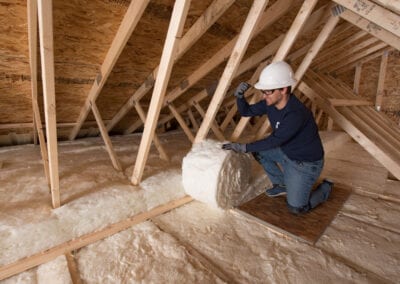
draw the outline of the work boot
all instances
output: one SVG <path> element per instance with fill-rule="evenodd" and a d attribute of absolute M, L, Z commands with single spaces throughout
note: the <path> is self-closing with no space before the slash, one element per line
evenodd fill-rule
<path fill-rule="evenodd" d="M 285 195 L 287 194 L 286 187 L 285 185 L 273 184 L 273 187 L 265 191 L 265 194 L 270 197 L 275 197 Z"/>

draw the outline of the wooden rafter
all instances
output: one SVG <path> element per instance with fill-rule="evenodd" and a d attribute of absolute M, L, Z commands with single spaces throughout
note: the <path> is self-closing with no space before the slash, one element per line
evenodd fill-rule
<path fill-rule="evenodd" d="M 44 170 L 48 186 L 51 187 L 49 168 L 48 153 L 46 147 L 47 147 L 43 130 L 39 107 L 38 103 L 37 90 L 37 35 L 38 15 L 37 0 L 28 0 L 28 26 L 29 48 L 30 67 L 31 77 L 32 106 L 33 110 L 34 126 L 34 132 L 38 132 L 41 153 L 43 162 Z"/>
<path fill-rule="evenodd" d="M 91 102 L 95 102 L 111 72 L 121 53 L 142 15 L 150 0 L 139 0 L 131 2 L 114 39 L 109 49 L 91 88 L 87 97 L 84 105 L 80 113 L 76 124 L 73 128 L 69 136 L 70 141 L 71 140 L 75 139 L 90 110 Z"/>
<path fill-rule="evenodd" d="M 400 38 L 392 33 L 382 28 L 376 24 L 351 11 L 346 9 L 346 10 L 340 12 L 340 17 L 372 35 L 378 38 L 389 45 L 399 50 L 400 50 Z"/>
<path fill-rule="evenodd" d="M 58 167 L 57 130 L 56 123 L 55 81 L 54 78 L 54 59 L 53 36 L 52 1 L 39 0 L 38 3 L 39 30 L 42 73 L 42 79 L 46 128 L 47 144 L 49 159 L 49 167 L 51 190 L 53 208 L 60 207 L 59 176 Z"/>
<path fill-rule="evenodd" d="M 284 60 L 288 53 L 289 53 L 290 49 L 297 38 L 306 21 L 310 15 L 318 0 L 305 0 L 301 7 L 288 32 L 287 32 L 284 40 L 278 51 L 274 57 L 273 62 L 278 61 Z"/>
<path fill-rule="evenodd" d="M 239 35 L 237 35 L 231 40 L 222 48 L 217 52 L 208 60 L 198 68 L 190 75 L 182 81 L 180 85 L 169 92 L 166 96 L 165 101 L 165 105 L 168 103 L 173 101 L 180 96 L 196 83 L 210 72 L 215 68 L 225 61 L 227 57 L 231 54 L 236 42 L 237 42 Z M 286 12 L 290 1 L 284 0 L 286 1 L 279 1 L 269 9 L 263 13 L 262 18 L 259 23 L 252 37 L 256 35 L 264 29 L 273 24 L 278 18 L 280 16 Z"/>
<path fill-rule="evenodd" d="M 361 65 L 362 65 L 378 57 L 383 56 L 381 55 L 385 52 L 391 53 L 390 52 L 394 50 L 392 47 L 388 47 L 381 50 L 379 50 L 361 58 L 351 63 L 346 65 L 335 71 L 335 74 L 339 74 L 355 67 L 360 64 Z"/>
<path fill-rule="evenodd" d="M 155 83 L 150 105 L 137 157 L 131 180 L 133 184 L 137 185 L 140 183 L 148 156 L 151 142 L 153 139 L 158 119 L 165 94 L 166 89 L 168 84 L 178 45 L 178 40 L 181 36 L 187 14 L 190 4 L 190 0 L 186 0 L 182 1 L 176 1 L 174 6 L 168 31 L 158 71 L 158 74 Z"/>
<path fill-rule="evenodd" d="M 267 45 L 256 52 L 240 64 L 235 76 L 236 77 L 256 66 L 262 61 L 271 55 L 274 54 L 281 44 L 285 35 L 281 35 Z M 318 25 L 326 21 L 326 15 L 330 13 L 329 7 L 323 6 L 312 14 L 300 33 L 306 33 Z M 178 112 L 182 112 L 184 111 L 195 102 L 199 102 L 208 96 L 208 87 L 192 98 L 186 103 L 177 108 Z M 223 132 L 228 125 L 228 124 L 232 122 L 232 118 L 235 114 L 237 110 L 233 99 L 228 102 L 223 102 L 224 106 L 232 105 L 231 109 L 228 113 L 230 117 L 226 117 L 220 128 Z M 350 25 L 348 23 L 347 25 L 343 25 L 337 30 L 335 32 L 340 33 L 348 29 Z M 130 133 L 140 126 L 138 123 L 134 123 L 127 131 L 126 133 Z M 223 136 L 218 134 L 218 128 L 215 127 L 213 122 L 212 127 L 213 132 L 218 136 Z M 173 116 L 169 116 L 159 122 L 162 124 L 173 118 Z M 274 11 L 273 6 L 263 14 L 262 19 L 265 19 L 268 11 Z M 260 24 L 259 24 L 257 29 L 261 29 Z"/>
<path fill-rule="evenodd" d="M 367 56 L 379 50 L 381 50 L 388 46 L 387 45 L 386 43 L 381 42 L 379 43 L 371 46 L 348 57 L 333 65 L 328 66 L 328 68 L 326 69 L 328 73 L 333 72 L 351 63 L 361 59 L 366 56 Z"/>
<path fill-rule="evenodd" d="M 192 86 L 223 62 L 229 55 L 237 39 L 237 35 L 221 49 L 184 80 L 182 84 L 168 93 L 164 102 L 164 106 L 173 101 L 180 96 Z M 253 36 L 256 35 L 279 19 L 282 15 L 286 13 L 290 6 L 293 0 L 280 0 L 274 4 L 264 12 Z M 235 74 L 237 76 L 242 72 L 246 72 L 245 68 L 252 68 L 258 64 L 256 61 L 255 56 L 259 58 L 263 56 L 262 54 L 269 53 L 267 49 L 262 49 L 256 54 L 247 59 L 240 66 Z M 325 13 L 325 9 L 321 8 L 315 15 L 310 23 L 310 27 L 317 22 L 324 18 Z M 141 126 L 134 122 L 124 133 L 132 133 L 137 128 Z M 276 45 L 280 43 L 281 37 L 277 37 L 280 39 L 275 39 L 272 45 Z M 263 59 L 257 59 L 261 61 Z"/>
<path fill-rule="evenodd" d="M 392 33 L 398 37 L 400 37 L 400 28 L 399 30 L 400 22 L 400 16 L 368 0 L 333 0 L 337 3 L 352 11 L 361 16 Z"/>
<path fill-rule="evenodd" d="M 268 2 L 267 0 L 255 0 L 250 10 L 246 20 L 239 35 L 234 48 L 219 82 L 218 86 L 209 105 L 206 115 L 195 138 L 195 142 L 200 142 L 206 137 L 217 112 L 233 78 L 239 66 L 241 60 L 251 39 L 251 36 L 254 31 L 259 20 Z"/>
<path fill-rule="evenodd" d="M 353 43 L 359 40 L 368 34 L 364 31 L 360 31 L 356 33 L 339 42 L 334 42 L 336 43 L 327 48 L 322 50 L 321 51 L 315 59 L 313 63 L 313 65 L 315 65 L 329 59 L 330 56 L 335 52 L 339 50 L 342 50 L 349 47 L 353 45 Z"/>
<path fill-rule="evenodd" d="M 302 78 L 304 74 L 311 64 L 313 60 L 320 50 L 332 32 L 339 21 L 340 18 L 337 16 L 331 15 L 329 19 L 321 31 L 311 47 L 307 53 L 307 54 L 296 71 L 294 76 L 297 81 L 293 87 L 294 90 Z"/>
<path fill-rule="evenodd" d="M 174 60 L 176 61 L 204 34 L 233 3 L 233 0 L 215 0 L 207 9 L 199 19 L 192 26 L 182 38 L 178 45 L 176 54 Z M 134 106 L 134 102 L 139 100 L 154 86 L 154 79 L 157 75 L 159 67 L 158 65 L 143 83 L 128 100 L 120 109 L 107 126 L 107 130 L 110 131 L 128 112 Z"/>
<path fill-rule="evenodd" d="M 323 61 L 318 64 L 317 63 L 317 68 L 322 70 L 325 69 L 329 70 L 331 66 L 333 66 L 349 57 L 350 56 L 359 54 L 360 51 L 367 47 L 371 47 L 377 45 L 377 43 L 381 41 L 375 37 L 371 37 L 355 45 L 347 48 L 346 50 L 342 51 L 334 56 L 331 56 L 331 58 Z"/>

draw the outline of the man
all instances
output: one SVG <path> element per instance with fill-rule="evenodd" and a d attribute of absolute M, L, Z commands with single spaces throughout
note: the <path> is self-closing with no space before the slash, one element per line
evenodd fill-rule
<path fill-rule="evenodd" d="M 238 110 L 242 116 L 254 116 L 267 115 L 273 131 L 270 135 L 263 139 L 248 144 L 234 143 L 223 144 L 222 149 L 239 152 L 251 152 L 257 161 L 262 165 L 273 185 L 272 188 L 266 190 L 266 194 L 271 197 L 287 195 L 287 205 L 290 212 L 297 214 L 306 212 L 328 199 L 333 186 L 332 182 L 325 180 L 312 192 L 312 188 L 322 171 L 324 160 L 324 152 L 317 126 L 311 112 L 291 92 L 291 87 L 296 81 L 291 67 L 286 62 L 280 61 L 271 64 L 264 68 L 260 75 L 259 81 L 253 86 L 263 92 L 263 100 L 249 106 L 243 94 L 252 86 L 243 82 L 239 85 L 234 94 L 237 99 Z"/>

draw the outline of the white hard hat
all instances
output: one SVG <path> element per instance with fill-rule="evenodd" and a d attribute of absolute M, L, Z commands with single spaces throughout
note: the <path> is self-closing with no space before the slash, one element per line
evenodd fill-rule
<path fill-rule="evenodd" d="M 259 81 L 255 84 L 254 88 L 261 90 L 269 90 L 282 88 L 286 87 L 291 86 L 296 83 L 293 71 L 289 64 L 283 61 L 278 61 L 273 63 L 272 63 L 265 67 L 262 71 L 260 75 Z"/>

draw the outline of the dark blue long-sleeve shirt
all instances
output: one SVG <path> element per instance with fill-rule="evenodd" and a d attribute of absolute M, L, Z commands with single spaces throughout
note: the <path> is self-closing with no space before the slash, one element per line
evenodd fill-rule
<path fill-rule="evenodd" d="M 283 151 L 291 160 L 302 161 L 316 161 L 322 159 L 324 155 L 323 147 L 318 132 L 318 128 L 314 120 L 312 113 L 297 99 L 295 95 L 291 94 L 286 106 L 280 110 L 273 106 L 268 106 L 264 100 L 252 105 L 248 104 L 245 98 L 237 99 L 238 110 L 242 116 L 257 116 L 267 114 L 273 131 L 269 136 L 261 140 L 246 144 L 246 152 L 257 152 L 271 149 L 279 146 Z"/>

